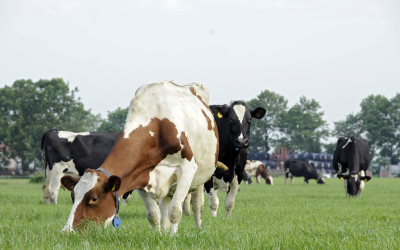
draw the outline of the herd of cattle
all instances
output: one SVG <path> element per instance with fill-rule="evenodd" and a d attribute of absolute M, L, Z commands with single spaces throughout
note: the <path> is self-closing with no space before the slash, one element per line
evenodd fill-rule
<path fill-rule="evenodd" d="M 262 161 L 247 160 L 251 123 L 252 119 L 262 119 L 267 111 L 262 106 L 252 110 L 242 101 L 236 101 L 229 105 L 209 105 L 208 87 L 198 82 L 182 86 L 173 80 L 140 86 L 131 102 L 123 133 L 107 132 L 91 132 L 77 133 L 59 130 L 49 130 L 42 136 L 41 147 L 46 176 L 46 181 L 43 187 L 43 199 L 45 204 L 56 204 L 60 187 L 70 190 L 73 206 L 63 231 L 68 232 L 79 226 L 84 228 L 86 219 L 107 224 L 112 222 L 116 228 L 122 224 L 118 213 L 119 207 L 119 198 L 123 198 L 122 205 L 128 202 L 134 189 L 145 203 L 147 218 L 154 230 L 161 230 L 160 219 L 164 228 L 170 231 L 171 235 L 176 233 L 183 212 L 189 214 L 191 204 L 194 214 L 196 226 L 201 227 L 204 202 L 203 189 L 207 194 L 212 215 L 216 217 L 219 204 L 217 190 L 226 192 L 225 205 L 226 215 L 231 215 L 237 193 L 241 182 L 249 183 L 254 176 L 259 184 L 262 177 L 268 184 L 273 185 L 273 178 L 269 175 Z M 359 196 L 364 188 L 364 182 L 371 178 L 365 175 L 369 162 L 368 148 L 365 139 L 352 137 L 348 138 L 339 138 L 333 160 L 333 165 L 338 177 L 344 181 L 346 195 Z M 290 177 L 293 184 L 293 177 L 303 177 L 306 183 L 312 178 L 322 185 L 324 181 L 318 174 L 313 163 L 306 160 L 287 160 L 285 164 L 285 182 Z"/>

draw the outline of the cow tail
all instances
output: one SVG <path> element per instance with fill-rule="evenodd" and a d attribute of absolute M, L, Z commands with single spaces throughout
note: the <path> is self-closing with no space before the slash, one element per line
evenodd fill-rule
<path fill-rule="evenodd" d="M 46 133 L 42 136 L 41 143 L 41 153 L 42 159 L 44 166 L 45 178 L 47 178 L 46 174 L 47 170 L 46 172 L 47 162 L 45 157 L 44 146 L 44 142 L 46 134 Z"/>

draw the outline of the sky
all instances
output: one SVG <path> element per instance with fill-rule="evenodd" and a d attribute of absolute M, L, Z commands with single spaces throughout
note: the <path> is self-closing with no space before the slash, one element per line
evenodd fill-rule
<path fill-rule="evenodd" d="M 381 94 L 390 98 L 400 91 L 400 1 L 396 0 L 208 0 L 191 1 L 171 0 L 100 1 L 47 0 L 0 0 L 0 87 L 11 86 L 16 79 L 41 79 L 62 78 L 70 84 L 71 88 L 78 87 L 80 97 L 86 108 L 105 117 L 108 111 L 127 107 L 140 85 L 174 79 L 181 83 L 201 82 L 208 86 L 210 94 L 210 104 L 228 103 L 232 100 L 250 100 L 266 89 L 282 95 L 289 100 L 289 106 L 295 105 L 303 95 L 318 101 L 331 128 L 334 121 L 342 120 L 350 113 L 359 111 L 359 103 L 370 94 Z"/>

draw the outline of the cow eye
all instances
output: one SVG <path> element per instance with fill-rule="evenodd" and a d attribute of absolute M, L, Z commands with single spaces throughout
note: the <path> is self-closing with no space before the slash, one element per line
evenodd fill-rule
<path fill-rule="evenodd" d="M 248 123 L 251 123 L 251 120 L 253 119 L 249 118 L 248 121 Z"/>
<path fill-rule="evenodd" d="M 99 199 L 97 197 L 93 197 L 92 200 L 94 202 L 95 202 Z"/>
<path fill-rule="evenodd" d="M 234 121 L 230 118 L 228 118 L 228 122 L 231 123 Z"/>

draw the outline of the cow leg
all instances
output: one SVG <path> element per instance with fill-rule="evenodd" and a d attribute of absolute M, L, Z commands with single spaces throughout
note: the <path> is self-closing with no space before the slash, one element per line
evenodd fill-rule
<path fill-rule="evenodd" d="M 59 190 L 61 186 L 61 179 L 64 175 L 65 174 L 61 171 L 57 171 L 60 170 L 56 167 L 56 163 L 51 171 L 49 171 L 49 176 L 48 191 L 50 198 L 50 203 L 56 205 L 57 203 L 57 201 Z"/>
<path fill-rule="evenodd" d="M 204 195 L 203 190 L 204 186 L 203 184 L 198 186 L 196 191 L 193 193 L 192 198 L 192 206 L 194 214 L 196 227 L 201 228 L 202 224 L 202 220 L 204 203 Z"/>
<path fill-rule="evenodd" d="M 187 195 L 183 203 L 183 211 L 185 215 L 189 215 L 191 214 L 190 210 L 190 206 L 191 198 L 192 195 L 190 193 L 188 194 Z"/>
<path fill-rule="evenodd" d="M 177 169 L 176 173 L 177 179 L 177 183 L 176 190 L 169 205 L 168 213 L 171 224 L 171 228 L 170 233 L 172 237 L 176 233 L 178 229 L 178 225 L 181 219 L 182 213 L 182 204 L 189 191 L 193 178 L 196 172 L 198 167 L 193 159 L 191 163 L 187 160 L 181 163 L 180 168 Z"/>
<path fill-rule="evenodd" d="M 129 191 L 123 195 L 122 206 L 128 205 L 127 204 L 129 201 L 131 199 L 133 190 Z"/>
<path fill-rule="evenodd" d="M 212 177 L 212 178 L 210 181 L 205 184 L 206 188 L 205 187 L 207 194 L 208 197 L 210 210 L 213 217 L 216 217 L 219 205 L 219 200 L 217 195 L 217 191 L 213 186 L 213 181 L 212 179 L 216 177 Z M 211 186 L 211 188 L 210 188 L 206 186 Z"/>
<path fill-rule="evenodd" d="M 49 180 L 47 177 L 46 180 L 42 188 L 43 192 L 43 200 L 44 204 L 50 204 L 50 199 L 49 184 Z"/>
<path fill-rule="evenodd" d="M 231 183 L 228 191 L 227 196 L 225 200 L 226 216 L 231 216 L 231 212 L 234 206 L 235 202 L 235 197 L 238 191 L 239 187 L 238 180 L 237 182 L 237 177 L 235 174 L 235 176 Z"/>
<path fill-rule="evenodd" d="M 291 184 L 294 184 L 294 176 L 291 176 Z"/>
<path fill-rule="evenodd" d="M 163 198 L 159 206 L 160 207 L 162 226 L 163 228 L 168 231 L 170 230 L 170 225 L 171 227 L 170 220 L 168 214 L 168 208 L 170 204 L 172 197 L 167 196 Z"/>
<path fill-rule="evenodd" d="M 288 173 L 285 173 L 285 185 L 287 183 Z"/>
<path fill-rule="evenodd" d="M 136 189 L 135 191 L 138 193 L 145 205 L 146 209 L 146 216 L 152 227 L 154 232 L 158 231 L 159 233 L 160 229 L 160 210 L 155 200 L 151 198 L 149 193 Z"/>
<path fill-rule="evenodd" d="M 257 184 L 260 184 L 261 175 L 259 175 L 257 176 L 256 177 Z"/>

